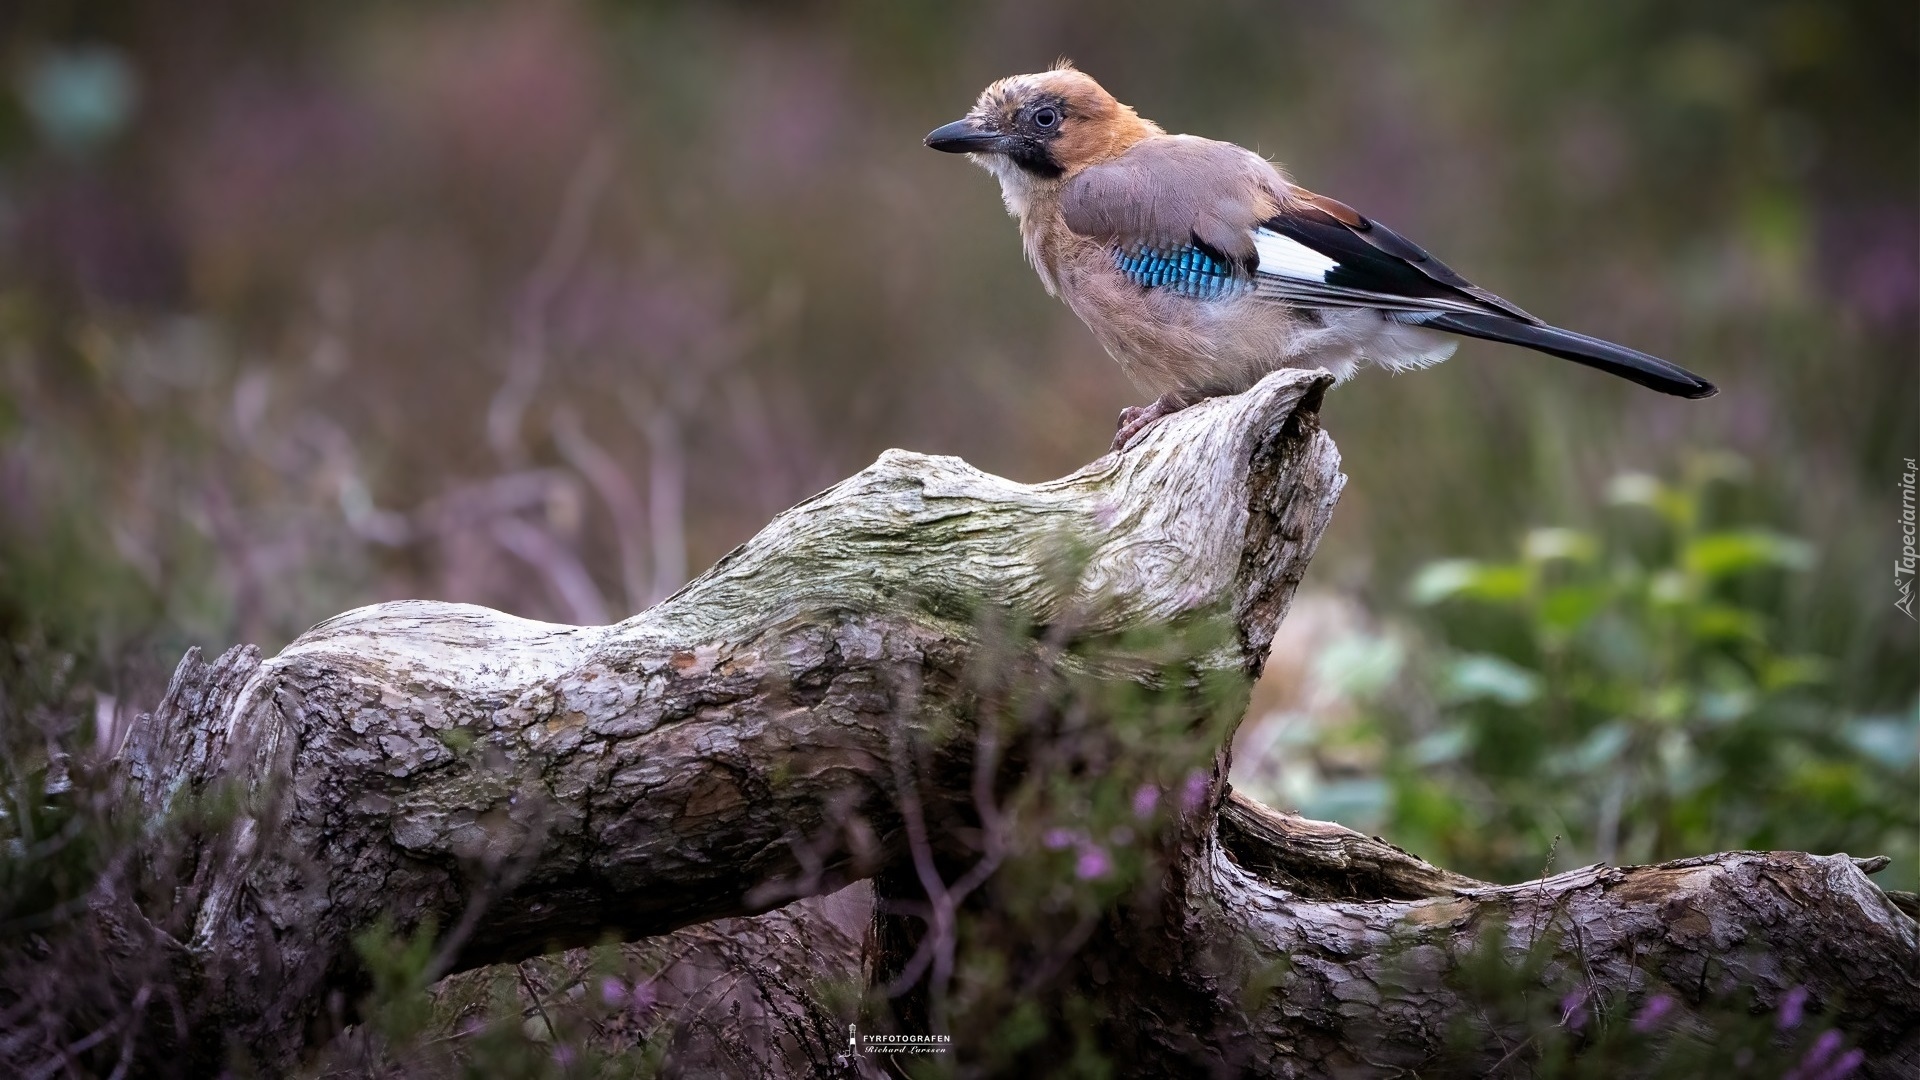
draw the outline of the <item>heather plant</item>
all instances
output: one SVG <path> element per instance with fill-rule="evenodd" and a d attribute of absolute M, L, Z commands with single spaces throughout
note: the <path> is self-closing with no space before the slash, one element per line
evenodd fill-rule
<path fill-rule="evenodd" d="M 896 977 L 893 999 L 872 1001 L 882 1019 L 893 1013 L 953 1038 L 957 1055 L 902 1060 L 912 1075 L 941 1076 L 983 1069 L 990 1075 L 1108 1076 L 1121 1066 L 1099 1035 L 1101 985 L 1110 973 L 1082 955 L 1118 905 L 1153 905 L 1180 850 L 1182 831 L 1207 804 L 1214 756 L 1245 704 L 1246 682 L 1234 674 L 1197 674 L 1195 660 L 1220 647 L 1232 626 L 1207 619 L 1105 642 L 1075 642 L 1057 626 L 1029 631 L 1043 655 L 1065 653 L 1095 672 L 1123 665 L 1147 676 L 1140 682 L 1109 682 L 1083 675 L 1037 681 L 1013 667 L 987 667 L 976 674 L 983 698 L 981 751 L 1019 763 L 1013 779 L 978 791 L 969 812 L 980 820 L 981 859 L 958 876 L 979 892 L 957 908 L 944 985 Z M 948 822 L 947 832 L 968 836 L 970 821 Z"/>
<path fill-rule="evenodd" d="M 1501 1031 L 1511 1050 L 1492 1074 L 1542 1080 L 1597 1080 L 1628 1076 L 1650 1080 L 1686 1080 L 1697 1077 L 1775 1077 L 1840 1080 L 1858 1073 L 1865 1055 L 1810 1007 L 1806 988 L 1793 988 L 1775 1002 L 1762 1004 L 1744 989 L 1715 990 L 1683 1008 L 1682 992 L 1651 977 L 1629 992 L 1595 990 L 1564 957 L 1579 953 L 1558 927 L 1539 928 L 1524 951 L 1507 948 L 1505 926 L 1489 921 L 1472 950 L 1453 959 L 1442 980 L 1470 1005 L 1455 1017 L 1447 1057 L 1432 1064 L 1439 1075 L 1472 1073 L 1470 1051 L 1489 1029 Z"/>
<path fill-rule="evenodd" d="M 369 987 L 353 1013 L 360 1022 L 329 1045 L 314 1068 L 320 1077 L 384 1070 L 411 1076 L 626 1077 L 718 1067 L 754 1076 L 775 1052 L 830 1075 L 853 1069 L 843 1050 L 850 1030 L 877 1036 L 922 1032 L 951 1038 L 948 1053 L 893 1056 L 890 1067 L 922 1077 L 985 1069 L 988 1074 L 1109 1075 L 1115 1066 L 1099 1035 L 1101 1008 L 1082 957 L 1117 904 L 1151 903 L 1178 845 L 1182 826 L 1203 810 L 1216 751 L 1246 700 L 1245 678 L 1209 670 L 1204 660 L 1230 645 L 1231 622 L 1205 617 L 1170 627 L 1105 634 L 1087 630 L 1105 597 L 1068 605 L 1052 625 L 1026 625 L 980 597 L 925 595 L 919 602 L 932 616 L 973 622 L 978 657 L 961 672 L 975 706 L 967 718 L 925 712 L 913 686 L 896 688 L 892 807 L 863 807 L 879 819 L 844 823 L 830 835 L 795 839 L 824 860 L 846 829 L 904 831 L 906 860 L 877 878 L 871 985 L 822 973 L 796 985 L 753 953 L 744 927 L 718 926 L 675 938 L 580 949 L 438 979 L 450 940 L 431 921 L 398 930 L 403 912 L 363 933 L 355 944 Z M 1064 540 L 1051 576 L 1060 596 L 1079 596 L 1085 552 Z M 758 1011 L 779 1017 L 778 1027 L 739 1027 Z"/>

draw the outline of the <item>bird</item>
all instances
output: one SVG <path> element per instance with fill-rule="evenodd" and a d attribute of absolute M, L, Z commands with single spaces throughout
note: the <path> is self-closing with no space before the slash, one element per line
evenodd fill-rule
<path fill-rule="evenodd" d="M 1112 446 L 1117 451 L 1153 421 L 1209 397 L 1239 393 L 1280 367 L 1322 367 L 1343 381 L 1367 364 L 1398 371 L 1431 366 L 1452 355 L 1455 335 L 1517 345 L 1595 368 L 1669 395 L 1700 399 L 1717 393 L 1715 385 L 1680 366 L 1628 347 L 1553 326 L 1471 282 L 1381 222 L 1294 183 L 1281 166 L 1238 144 L 1163 131 L 1065 59 L 1046 71 L 1000 79 L 987 87 L 964 118 L 932 130 L 923 141 L 932 150 L 964 154 L 997 178 L 1008 213 L 1017 219 L 1024 253 L 1048 294 L 1063 300 L 1134 382 L 1156 400 L 1123 411 Z"/>

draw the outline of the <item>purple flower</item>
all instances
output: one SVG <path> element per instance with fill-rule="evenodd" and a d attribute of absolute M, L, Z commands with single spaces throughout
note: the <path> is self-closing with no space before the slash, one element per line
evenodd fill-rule
<path fill-rule="evenodd" d="M 1829 1029 L 1821 1034 L 1797 1065 L 1782 1080 L 1840 1080 L 1856 1071 L 1864 1062 L 1864 1054 L 1858 1047 L 1834 1058 L 1844 1039 L 1838 1030 Z"/>
<path fill-rule="evenodd" d="M 1864 1062 L 1864 1052 L 1858 1048 L 1854 1048 L 1841 1055 L 1825 1073 L 1823 1080 L 1841 1080 L 1855 1072 Z"/>
<path fill-rule="evenodd" d="M 1209 785 L 1209 775 L 1198 768 L 1189 772 L 1184 782 L 1181 795 L 1182 812 L 1191 813 L 1199 809 L 1207 800 Z"/>
<path fill-rule="evenodd" d="M 1111 869 L 1111 861 L 1105 850 L 1097 846 L 1089 846 L 1080 850 L 1076 864 L 1076 875 L 1083 880 L 1094 880 L 1106 876 Z"/>
<path fill-rule="evenodd" d="M 629 1004 L 636 1020 L 645 1022 L 657 1001 L 657 992 L 652 980 L 633 986 L 629 996 Z"/>
<path fill-rule="evenodd" d="M 1132 800 L 1132 807 L 1135 818 L 1143 820 L 1151 817 L 1157 808 L 1161 793 L 1157 785 L 1143 784 L 1135 790 Z"/>
<path fill-rule="evenodd" d="M 555 1045 L 552 1051 L 552 1059 L 556 1065 L 563 1069 L 567 1069 L 574 1063 L 576 1056 L 574 1049 L 570 1044 L 564 1042 Z"/>
<path fill-rule="evenodd" d="M 622 980 L 616 977 L 608 976 L 601 981 L 600 992 L 603 1003 L 612 1007 L 617 1007 L 626 1001 L 628 994 L 628 987 Z"/>
<path fill-rule="evenodd" d="M 1565 995 L 1561 1001 L 1562 1015 L 1562 1024 L 1570 1031 L 1577 1033 L 1583 1029 L 1588 1018 L 1585 1006 L 1588 996 L 1586 988 L 1579 988 Z"/>
<path fill-rule="evenodd" d="M 1796 986 L 1787 992 L 1782 998 L 1779 1004 L 1777 1023 L 1778 1028 L 1784 1031 L 1794 1029 L 1802 1023 L 1809 993 L 1805 986 Z"/>
<path fill-rule="evenodd" d="M 1649 998 L 1631 1022 L 1632 1030 L 1641 1033 L 1648 1033 L 1658 1029 L 1675 1007 L 1675 1000 L 1669 995 L 1662 993 Z"/>
<path fill-rule="evenodd" d="M 1843 1038 L 1837 1030 L 1829 1029 L 1819 1036 L 1790 1075 L 1814 1078 L 1826 1075 L 1823 1068 L 1839 1048 Z"/>
<path fill-rule="evenodd" d="M 1046 830 L 1043 835 L 1042 840 L 1043 846 L 1049 850 L 1057 851 L 1066 849 L 1074 844 L 1076 836 L 1073 831 L 1060 827 L 1054 827 Z"/>

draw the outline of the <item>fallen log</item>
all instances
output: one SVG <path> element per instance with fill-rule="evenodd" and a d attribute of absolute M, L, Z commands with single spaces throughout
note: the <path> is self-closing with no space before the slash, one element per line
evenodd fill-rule
<path fill-rule="evenodd" d="M 161 705 L 135 727 L 121 762 L 125 795 L 146 819 L 206 823 L 102 877 L 91 905 L 111 994 L 83 1015 L 17 993 L 38 1034 L 6 1043 L 7 1062 L 33 1069 L 98 1030 L 139 1044 L 149 1070 L 198 1072 L 236 1054 L 271 1072 L 292 1067 L 366 987 L 354 941 L 375 925 L 442 928 L 436 970 L 453 972 L 606 939 L 634 940 L 755 914 L 878 875 L 882 900 L 899 900 L 947 838 L 922 834 L 972 807 L 979 692 L 969 673 L 983 656 L 1045 678 L 1157 684 L 1163 669 L 1127 653 L 1131 632 L 1222 619 L 1232 632 L 1183 662 L 1188 678 L 1255 677 L 1345 481 L 1317 414 L 1325 373 L 1280 372 L 1244 395 L 1210 401 L 1161 421 L 1129 447 L 1060 480 L 1027 486 L 986 475 L 957 460 L 897 452 L 792 509 L 667 601 L 611 627 L 557 626 L 460 605 L 405 601 L 360 609 L 321 623 L 270 660 L 239 647 L 210 665 L 190 654 Z M 1393 1075 L 1456 1055 L 1463 1000 L 1446 975 L 1476 947 L 1529 955 L 1547 941 L 1556 978 L 1574 971 L 1599 1002 L 1669 996 L 1681 1013 L 1736 986 L 1763 1007 L 1801 991 L 1866 1052 L 1869 1076 L 1920 1069 L 1920 949 L 1915 926 L 1844 856 L 1733 852 L 1649 868 L 1589 868 L 1513 887 L 1473 882 L 1347 830 L 1278 814 L 1229 793 L 1224 744 L 1151 903 L 1121 903 L 1102 920 L 1058 978 L 1103 995 L 1103 1031 L 1122 1062 L 1142 1074 Z M 1464 1060 L 1492 1070 L 1515 1058 L 1518 1035 L 1491 1018 L 1473 1028 Z M 982 632 L 981 609 L 1104 647 L 1064 650 L 1040 633 L 1016 650 Z M 914 938 L 883 912 L 868 966 L 881 980 L 899 977 Z M 935 766 L 902 788 L 901 739 L 939 746 Z M 45 948 L 6 959 L 11 986 L 61 956 Z M 784 1055 L 764 1068 L 777 1076 L 808 1055 Z"/>

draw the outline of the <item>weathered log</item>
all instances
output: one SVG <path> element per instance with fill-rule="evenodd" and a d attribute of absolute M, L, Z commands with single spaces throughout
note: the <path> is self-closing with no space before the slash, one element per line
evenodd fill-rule
<path fill-rule="evenodd" d="M 1588 1009 L 1627 1009 L 1662 993 L 1674 1004 L 1666 1026 L 1705 1033 L 1692 1009 L 1744 1001 L 1771 1010 L 1798 987 L 1867 1053 L 1865 1076 L 1908 1076 L 1920 1068 L 1920 931 L 1847 855 L 1816 856 L 1792 852 L 1731 852 L 1640 867 L 1593 866 L 1519 885 L 1497 886 L 1462 879 L 1382 842 L 1333 825 L 1277 813 L 1234 794 L 1185 852 L 1158 920 L 1114 919 L 1111 940 L 1090 945 L 1109 961 L 1146 957 L 1148 946 L 1174 947 L 1119 977 L 1120 1001 L 1155 993 L 1159 1009 L 1184 996 L 1200 1028 L 1134 1023 L 1114 1030 L 1139 1036 L 1128 1051 L 1173 1073 L 1181 1063 L 1258 1076 L 1495 1074 L 1503 1063 L 1523 1067 L 1526 1031 L 1486 1015 L 1451 975 L 1470 957 L 1493 950 L 1518 970 L 1535 948 L 1552 954 L 1536 978 L 1540 985 L 1571 986 Z M 1273 964 L 1272 990 L 1255 1009 L 1246 1009 L 1244 990 Z M 1463 1020 L 1475 1036 L 1464 1048 L 1443 1044 Z"/>
<path fill-rule="evenodd" d="M 890 749 L 901 734 L 940 731 L 955 764 L 918 797 L 963 805 L 976 700 L 966 674 L 982 644 L 982 605 L 1032 625 L 1070 621 L 1085 639 L 1214 617 L 1232 621 L 1233 640 L 1189 661 L 1192 671 L 1256 674 L 1345 479 L 1316 415 L 1325 373 L 1281 372 L 1242 396 L 1206 402 L 1158 423 L 1130 447 L 1057 482 L 1025 486 L 985 475 L 954 459 L 896 453 L 793 509 L 664 603 L 610 628 L 543 625 L 468 606 L 406 602 L 359 609 L 317 626 L 270 661 L 237 649 L 210 666 L 188 658 L 163 704 L 133 732 L 124 769 L 130 795 L 154 818 L 200 801 L 230 799 L 238 817 L 98 898 L 97 917 L 116 928 L 116 986 L 148 985 L 157 962 L 190 1001 L 142 1037 L 176 1045 L 185 1068 L 218 1060 L 230 1044 L 267 1069 L 282 1069 L 306 1052 L 317 1019 L 363 986 L 352 940 L 383 917 L 449 928 L 440 960 L 448 972 L 605 938 L 640 938 L 828 892 L 909 855 Z M 1655 978 L 1689 1002 L 1733 979 L 1766 1001 L 1804 984 L 1892 1076 L 1920 1056 L 1915 929 L 1847 859 L 1737 853 L 1655 868 L 1586 870 L 1512 888 L 1475 883 L 1337 827 L 1299 821 L 1227 795 L 1223 749 L 1208 801 L 1190 817 L 1156 911 L 1116 910 L 1081 953 L 1099 958 L 1110 1033 L 1140 1071 L 1319 1075 L 1342 1068 L 1412 1069 L 1433 1058 L 1458 1006 L 1439 970 L 1496 918 L 1511 946 L 1555 932 L 1597 990 L 1645 995 Z M 1120 647 L 1094 651 L 1025 650 L 1002 662 L 1097 679 L 1155 680 Z M 1261 1002 L 1245 998 L 1249 977 L 1284 970 Z M 1489 1065 L 1509 1049 L 1491 1029 L 1482 1040 Z M 1066 546 L 1082 571 L 1057 572 Z"/>
<path fill-rule="evenodd" d="M 1493 1017 L 1452 976 L 1462 965 L 1492 954 L 1519 970 L 1533 957 L 1545 957 L 1526 978 L 1553 1008 L 1569 1000 L 1590 1018 L 1611 1009 L 1618 1028 L 1658 996 L 1671 1002 L 1662 1030 L 1704 1036 L 1731 1004 L 1771 1011 L 1799 992 L 1806 1014 L 1847 1033 L 1867 1054 L 1860 1076 L 1912 1076 L 1920 989 L 1916 926 L 1865 877 L 1882 861 L 1786 852 L 1734 852 L 1637 867 L 1592 866 L 1516 886 L 1497 886 L 1451 874 L 1381 840 L 1333 824 L 1277 812 L 1229 790 L 1216 815 L 1205 818 L 1175 872 L 1186 887 L 1169 891 L 1157 911 L 1118 911 L 1082 949 L 1078 990 L 1097 990 L 1114 1015 L 1105 1030 L 1129 1076 L 1528 1076 L 1528 1033 L 1515 1017 Z M 848 970 L 862 958 L 850 942 L 837 951 L 778 949 L 763 1001 L 812 972 Z M 793 904 L 765 932 L 800 941 L 825 917 Z M 769 1045 L 768 1075 L 808 1075 L 793 1048 Z M 697 1054 L 717 1053 L 697 1031 L 689 1040 Z M 1250 1009 L 1246 992 L 1251 984 L 1266 988 Z M 1448 1043 L 1463 1022 L 1473 1038 Z M 679 933 L 650 948 L 669 953 Z M 761 975 L 738 970 L 749 986 Z"/>
<path fill-rule="evenodd" d="M 602 949 L 572 950 L 513 965 L 495 965 L 453 975 L 432 987 L 437 1022 L 398 1047 L 353 1029 L 329 1047 L 315 1080 L 365 1078 L 368 1059 L 386 1062 L 398 1077 L 461 1075 L 461 1064 L 485 1063 L 472 1046 L 477 1034 L 500 1024 L 503 989 L 520 1007 L 521 1030 L 544 1042 L 611 1057 L 657 1053 L 664 1075 L 750 1077 L 873 1076 L 877 1072 L 847 1052 L 850 997 L 857 995 L 862 968 L 862 942 L 872 911 L 871 885 L 863 880 L 832 894 L 803 899 L 758 916 L 719 919 L 623 945 L 612 965 Z"/>
<path fill-rule="evenodd" d="M 893 727 L 967 726 L 966 669 L 980 634 L 974 615 L 984 601 L 1033 624 L 1073 617 L 1086 637 L 1228 613 L 1241 640 L 1194 661 L 1197 670 L 1256 666 L 1340 490 L 1336 454 L 1313 417 L 1326 375 L 1294 372 L 1169 420 L 1129 449 L 1055 482 L 1027 486 L 988 476 L 955 459 L 888 452 L 864 472 L 795 507 L 666 602 L 613 627 L 556 627 L 462 605 L 405 602 L 360 609 L 319 624 L 270 661 L 234 652 L 206 671 L 190 658 L 165 703 L 131 737 L 129 779 L 150 815 L 224 786 L 244 808 L 230 839 L 189 855 L 194 884 L 176 915 L 205 1011 L 247 1053 L 270 1068 L 295 1059 L 328 996 L 356 990 L 352 938 L 384 915 L 456 928 L 445 962 L 451 971 L 614 935 L 635 937 L 762 909 L 859 878 L 902 849 L 888 760 Z M 1063 576 L 1056 564 L 1077 541 L 1081 572 Z M 1068 670 L 1090 661 L 1064 654 L 1052 662 Z"/>

